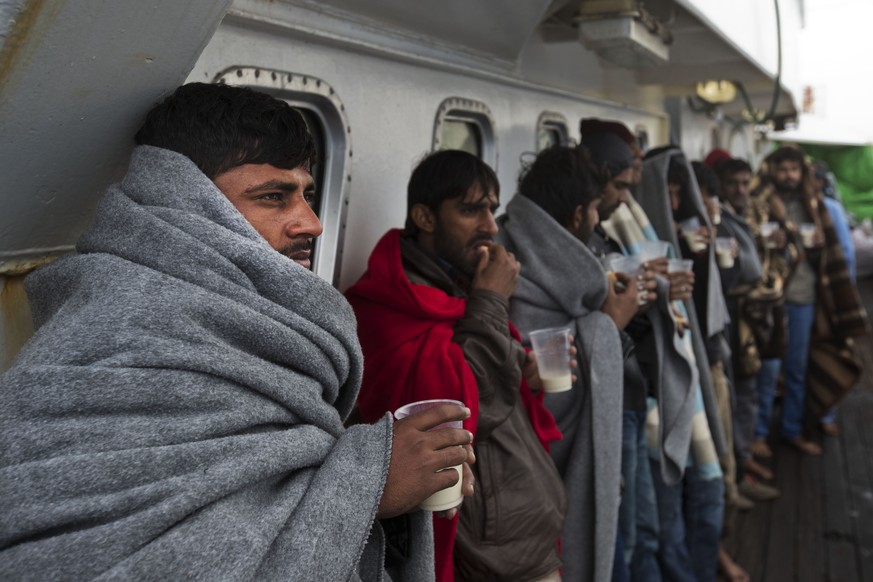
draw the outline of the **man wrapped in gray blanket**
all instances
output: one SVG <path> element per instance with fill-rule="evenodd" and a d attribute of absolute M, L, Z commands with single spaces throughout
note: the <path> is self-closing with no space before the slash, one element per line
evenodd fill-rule
<path fill-rule="evenodd" d="M 315 190 L 310 172 L 315 149 L 301 116 L 283 101 L 249 90 L 218 85 L 184 85 L 148 114 L 124 180 L 108 189 L 92 225 L 77 243 L 78 252 L 34 273 L 27 282 L 37 332 L 0 383 L 0 580 L 24 579 L 388 580 L 433 580 L 431 516 L 415 510 L 423 499 L 458 480 L 455 471 L 436 471 L 467 461 L 472 435 L 462 429 L 427 430 L 447 421 L 467 418 L 469 409 L 446 405 L 392 424 L 390 414 L 374 425 L 344 426 L 355 405 L 363 364 L 352 310 L 341 294 L 308 270 L 313 241 L 323 230 L 310 205 Z"/>

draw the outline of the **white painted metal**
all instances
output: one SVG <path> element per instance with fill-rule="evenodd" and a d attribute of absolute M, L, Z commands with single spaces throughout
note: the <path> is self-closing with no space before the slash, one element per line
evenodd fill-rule
<path fill-rule="evenodd" d="M 494 135 L 500 154 L 496 167 L 505 203 L 514 193 L 521 155 L 534 149 L 538 119 L 544 110 L 564 114 L 574 135 L 578 135 L 578 120 L 587 116 L 620 118 L 632 125 L 645 124 L 656 144 L 666 139 L 666 119 L 663 114 L 585 98 L 575 94 L 518 80 L 515 76 L 478 71 L 472 67 L 419 60 L 416 53 L 398 55 L 394 46 L 379 54 L 379 46 L 369 46 L 367 51 L 359 51 L 356 42 L 315 42 L 312 35 L 298 29 L 298 24 L 282 22 L 271 6 L 271 23 L 236 11 L 236 5 L 204 51 L 188 80 L 210 81 L 217 72 L 239 63 L 256 64 L 262 68 L 316 76 L 331 84 L 344 104 L 355 138 L 355 154 L 352 159 L 348 223 L 339 287 L 346 288 L 364 272 L 367 257 L 380 236 L 388 229 L 404 225 L 406 183 L 415 162 L 431 149 L 435 116 L 446 97 L 462 97 L 486 104 L 494 120 Z"/>
<path fill-rule="evenodd" d="M 146 110 L 162 93 L 183 81 L 229 5 L 229 0 L 152 0 L 148 2 L 33 0 L 22 6 L 4 6 L 4 14 L 19 17 L 9 29 L 0 52 L 0 174 L 3 178 L 0 219 L 0 265 L 28 261 L 43 254 L 67 251 L 90 220 L 94 207 L 107 183 L 123 174 L 135 130 Z"/>
<path fill-rule="evenodd" d="M 406 182 L 414 164 L 434 146 L 435 122 L 446 99 L 459 98 L 485 107 L 492 138 L 485 158 L 496 166 L 504 203 L 514 195 L 520 160 L 536 150 L 538 129 L 546 119 L 565 120 L 570 140 L 578 137 L 578 120 L 590 116 L 624 121 L 631 129 L 646 131 L 653 147 L 670 139 L 669 98 L 674 98 L 676 135 L 692 158 L 704 155 L 719 135 L 723 146 L 752 158 L 758 144 L 750 129 L 734 130 L 726 121 L 695 114 L 681 100 L 705 74 L 723 78 L 731 71 L 752 72 L 764 85 L 773 74 L 768 48 L 756 47 L 738 27 L 721 23 L 725 11 L 706 1 L 679 0 L 673 26 L 686 26 L 691 49 L 673 53 L 661 76 L 607 65 L 581 44 L 572 20 L 581 0 L 443 0 L 435 3 L 398 0 L 232 0 L 112 2 L 97 0 L 0 0 L 0 174 L 4 179 L 0 200 L 0 274 L 19 275 L 71 248 L 107 184 L 123 173 L 135 130 L 151 104 L 183 80 L 213 82 L 230 72 L 232 82 L 255 85 L 318 113 L 332 144 L 324 236 L 317 260 L 317 272 L 344 289 L 364 271 L 367 256 L 383 232 L 404 223 Z M 764 0 L 731 2 L 731 13 L 755 17 L 764 10 Z M 0 316 L 0 357 L 12 350 L 10 315 Z M 322 81 L 322 91 L 306 92 L 283 75 Z M 671 0 L 652 0 L 649 4 L 676 8 Z M 15 304 L 8 312 L 20 315 L 27 305 Z M 255 76 L 256 69 L 277 78 Z M 18 277 L 3 282 L 20 286 Z"/>

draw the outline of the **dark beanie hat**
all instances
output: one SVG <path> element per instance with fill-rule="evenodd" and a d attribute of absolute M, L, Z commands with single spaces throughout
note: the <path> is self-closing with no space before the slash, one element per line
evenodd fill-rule
<path fill-rule="evenodd" d="M 585 118 L 580 121 L 580 135 L 610 132 L 617 135 L 628 144 L 636 143 L 636 138 L 631 132 L 625 124 L 617 121 L 607 120 L 603 120 L 596 118 Z"/>
<path fill-rule="evenodd" d="M 616 134 L 608 131 L 595 133 L 582 133 L 581 142 L 588 150 L 592 161 L 599 167 L 605 167 L 612 178 L 634 164 L 634 156 L 628 144 Z"/>

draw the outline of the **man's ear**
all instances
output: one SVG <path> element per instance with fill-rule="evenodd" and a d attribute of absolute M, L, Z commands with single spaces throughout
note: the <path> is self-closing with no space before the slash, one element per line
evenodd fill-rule
<path fill-rule="evenodd" d="M 579 232 L 585 223 L 586 219 L 586 211 L 583 205 L 578 205 L 574 210 L 571 219 L 571 224 L 573 232 Z"/>
<path fill-rule="evenodd" d="M 436 218 L 432 210 L 424 204 L 418 203 L 413 206 L 410 212 L 410 215 L 413 221 L 420 231 L 427 233 L 433 233 L 435 228 Z"/>

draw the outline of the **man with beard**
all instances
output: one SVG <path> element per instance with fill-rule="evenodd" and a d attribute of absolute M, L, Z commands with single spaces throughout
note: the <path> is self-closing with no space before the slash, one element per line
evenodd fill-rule
<path fill-rule="evenodd" d="M 651 339 L 651 329 L 644 314 L 622 328 L 621 335 L 626 353 L 624 360 L 622 411 L 622 437 L 621 470 L 623 485 L 619 515 L 618 532 L 623 552 L 622 560 L 631 580 L 659 580 L 659 569 L 656 559 L 658 533 L 654 485 L 649 465 L 645 431 L 646 401 L 650 387 L 645 375 L 640 368 L 636 346 Z M 590 221 L 592 231 L 586 234 L 583 241 L 594 255 L 605 263 L 609 254 L 622 254 L 625 250 L 621 243 L 607 235 L 599 221 L 612 217 L 620 205 L 626 207 L 631 198 L 630 190 L 639 176 L 636 171 L 637 157 L 629 143 L 634 137 L 622 123 L 596 120 L 583 120 L 580 125 L 583 144 L 589 153 L 598 175 L 600 186 L 597 221 Z M 646 304 L 641 309 L 643 314 L 651 308 L 656 298 L 653 273 L 650 269 L 645 275 Z"/>
<path fill-rule="evenodd" d="M 352 310 L 340 294 L 309 270 L 312 242 L 323 230 L 310 205 L 315 186 L 310 171 L 315 149 L 302 117 L 284 101 L 246 89 L 196 83 L 182 86 L 148 113 L 123 182 L 110 187 L 74 254 L 31 275 L 27 283 L 37 331 L 0 382 L 0 478 L 2 482 L 1 579 L 239 579 L 368 580 L 433 580 L 433 558 L 429 517 L 415 510 L 422 500 L 457 481 L 455 473 L 438 471 L 465 462 L 472 434 L 460 429 L 428 430 L 450 421 L 468 418 L 469 410 L 447 405 L 395 423 L 388 414 L 370 425 L 342 426 L 354 407 L 363 366 Z"/>
<path fill-rule="evenodd" d="M 449 150 L 432 153 L 416 166 L 409 181 L 406 228 L 388 231 L 374 249 L 363 277 L 346 294 L 358 317 L 361 342 L 367 362 L 358 406 L 365 421 L 409 402 L 440 398 L 461 400 L 473 413 L 464 426 L 474 433 L 476 493 L 461 508 L 458 522 L 437 518 L 434 523 L 438 580 L 528 581 L 560 579 L 558 546 L 566 505 L 561 479 L 548 453 L 549 442 L 561 438 L 554 421 L 542 403 L 541 385 L 533 359 L 528 359 L 508 316 L 509 299 L 516 287 L 520 265 L 504 247 L 493 243 L 497 230 L 494 214 L 499 204 L 499 185 L 493 170 L 475 156 L 462 151 Z"/>
<path fill-rule="evenodd" d="M 601 186 L 584 147 L 554 146 L 540 152 L 519 180 L 518 193 L 507 206 L 506 214 L 500 218 L 500 238 L 523 262 L 518 286 L 510 302 L 510 314 L 524 335 L 545 327 L 567 327 L 572 330 L 580 356 L 579 367 L 583 372 L 568 392 L 547 395 L 546 404 L 553 413 L 564 438 L 552 447 L 552 456 L 563 477 L 569 502 L 563 537 L 566 550 L 564 574 L 568 580 L 609 580 L 609 568 L 613 567 L 612 580 L 627 580 L 627 565 L 620 544 L 614 553 L 610 551 L 616 539 L 621 468 L 629 467 L 621 501 L 635 507 L 639 483 L 651 483 L 647 462 L 637 475 L 637 453 L 624 453 L 622 439 L 622 394 L 631 385 L 645 384 L 635 358 L 633 342 L 622 331 L 638 311 L 637 280 L 628 274 L 611 272 L 608 279 L 599 260 L 586 246 L 598 221 Z M 636 552 L 638 561 L 643 552 Z"/>
<path fill-rule="evenodd" d="M 785 286 L 785 308 L 787 316 L 787 343 L 782 368 L 786 386 L 780 427 L 782 439 L 805 454 L 821 455 L 822 447 L 804 436 L 804 415 L 807 405 L 816 420 L 848 391 L 851 385 L 825 386 L 827 392 L 815 394 L 813 399 L 807 401 L 807 367 L 812 347 L 816 342 L 827 343 L 835 349 L 845 349 L 847 338 L 867 332 L 869 326 L 856 289 L 852 283 L 832 220 L 815 185 L 803 152 L 795 147 L 783 146 L 766 157 L 762 171 L 765 181 L 753 200 L 752 211 L 756 223 L 777 222 L 783 235 L 771 238 L 766 246 L 768 255 L 793 254 L 798 258 L 795 269 Z M 772 394 L 762 394 L 765 412 L 772 403 Z M 812 232 L 801 235 L 801 229 L 807 229 Z M 816 338 L 812 341 L 814 327 Z"/>
<path fill-rule="evenodd" d="M 750 319 L 749 313 L 765 311 L 769 313 L 774 309 L 773 293 L 760 285 L 766 285 L 761 261 L 756 248 L 753 230 L 745 218 L 751 194 L 752 167 L 746 161 L 738 158 L 728 158 L 718 163 L 715 171 L 719 184 L 718 192 L 722 199 L 722 222 L 718 227 L 719 236 L 733 237 L 737 243 L 734 264 L 729 268 L 720 269 L 726 302 L 731 319 L 730 332 L 732 355 L 731 380 L 735 391 L 734 428 L 734 444 L 740 477 L 750 497 L 759 500 L 771 499 L 776 492 L 767 488 L 761 489 L 751 474 L 764 479 L 773 479 L 772 471 L 755 460 L 752 454 L 758 416 L 758 372 L 763 368 L 769 368 L 762 373 L 766 379 L 777 375 L 768 369 L 775 367 L 777 372 L 781 360 L 760 356 L 768 352 L 765 345 L 758 345 L 752 326 L 765 326 L 765 320 L 773 320 L 772 325 L 782 325 L 782 317 Z M 748 509 L 749 504 L 746 499 L 733 500 L 739 509 Z M 767 454 L 759 447 L 755 450 Z"/>

